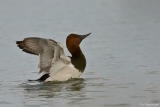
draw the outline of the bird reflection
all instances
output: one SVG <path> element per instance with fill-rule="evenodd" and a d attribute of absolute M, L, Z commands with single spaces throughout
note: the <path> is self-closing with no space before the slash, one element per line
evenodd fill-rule
<path fill-rule="evenodd" d="M 22 84 L 21 87 L 24 88 L 24 93 L 25 97 L 33 98 L 37 97 L 50 98 L 56 97 L 56 98 L 60 97 L 64 97 L 64 94 L 68 93 L 68 95 L 72 95 L 70 93 L 74 91 L 75 92 L 80 92 L 85 86 L 85 80 L 81 78 L 79 79 L 72 79 L 68 81 L 64 82 L 38 82 L 32 81 Z M 68 97 L 67 95 L 66 97 Z"/>

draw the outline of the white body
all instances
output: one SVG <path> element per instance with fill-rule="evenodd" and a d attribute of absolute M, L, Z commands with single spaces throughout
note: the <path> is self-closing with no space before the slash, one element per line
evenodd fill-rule
<path fill-rule="evenodd" d="M 46 81 L 64 81 L 68 80 L 72 78 L 80 78 L 80 77 L 82 73 L 82 71 L 81 73 L 78 69 L 77 70 L 71 62 L 70 62 L 67 64 L 62 61 L 63 60 L 58 60 L 56 63 L 55 61 L 53 65 L 52 63 L 52 66 L 50 70 L 50 77 L 45 80 Z"/>

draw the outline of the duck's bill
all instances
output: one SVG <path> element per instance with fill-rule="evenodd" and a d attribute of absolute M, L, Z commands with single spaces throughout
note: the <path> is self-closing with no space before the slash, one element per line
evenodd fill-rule
<path fill-rule="evenodd" d="M 82 35 L 82 39 L 83 39 L 89 36 L 91 33 L 87 33 L 89 34 Z"/>

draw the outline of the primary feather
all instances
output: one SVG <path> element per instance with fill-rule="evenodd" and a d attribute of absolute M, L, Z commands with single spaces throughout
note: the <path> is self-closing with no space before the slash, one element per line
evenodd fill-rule
<path fill-rule="evenodd" d="M 60 60 L 64 63 L 70 63 L 70 60 L 66 57 L 68 56 L 65 56 L 63 48 L 59 43 L 54 40 L 41 38 L 33 37 L 28 37 L 30 38 L 26 38 L 22 41 L 18 41 L 16 42 L 19 48 L 23 50 L 23 51 L 31 54 L 38 55 L 40 56 L 40 61 L 39 65 L 40 71 L 38 72 L 43 72 L 47 73 L 49 72 L 52 65 L 53 64 L 57 63 L 55 62 Z"/>

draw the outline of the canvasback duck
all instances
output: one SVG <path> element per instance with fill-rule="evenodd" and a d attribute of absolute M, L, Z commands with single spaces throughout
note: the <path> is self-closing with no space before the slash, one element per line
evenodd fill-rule
<path fill-rule="evenodd" d="M 44 74 L 37 80 L 42 81 L 66 81 L 72 78 L 80 78 L 81 74 L 83 73 L 86 66 L 86 59 L 79 46 L 82 40 L 91 34 L 92 33 L 90 33 L 83 35 L 73 34 L 69 34 L 66 39 L 66 45 L 68 50 L 71 54 L 73 56 L 66 56 L 64 52 L 64 50 L 61 44 L 60 43 L 55 41 L 56 40 L 42 38 L 34 37 L 30 37 L 26 38 L 25 37 L 23 41 L 16 41 L 17 46 L 25 52 L 32 54 L 37 55 L 40 57 L 39 68 L 40 69 L 39 72 Z"/>

